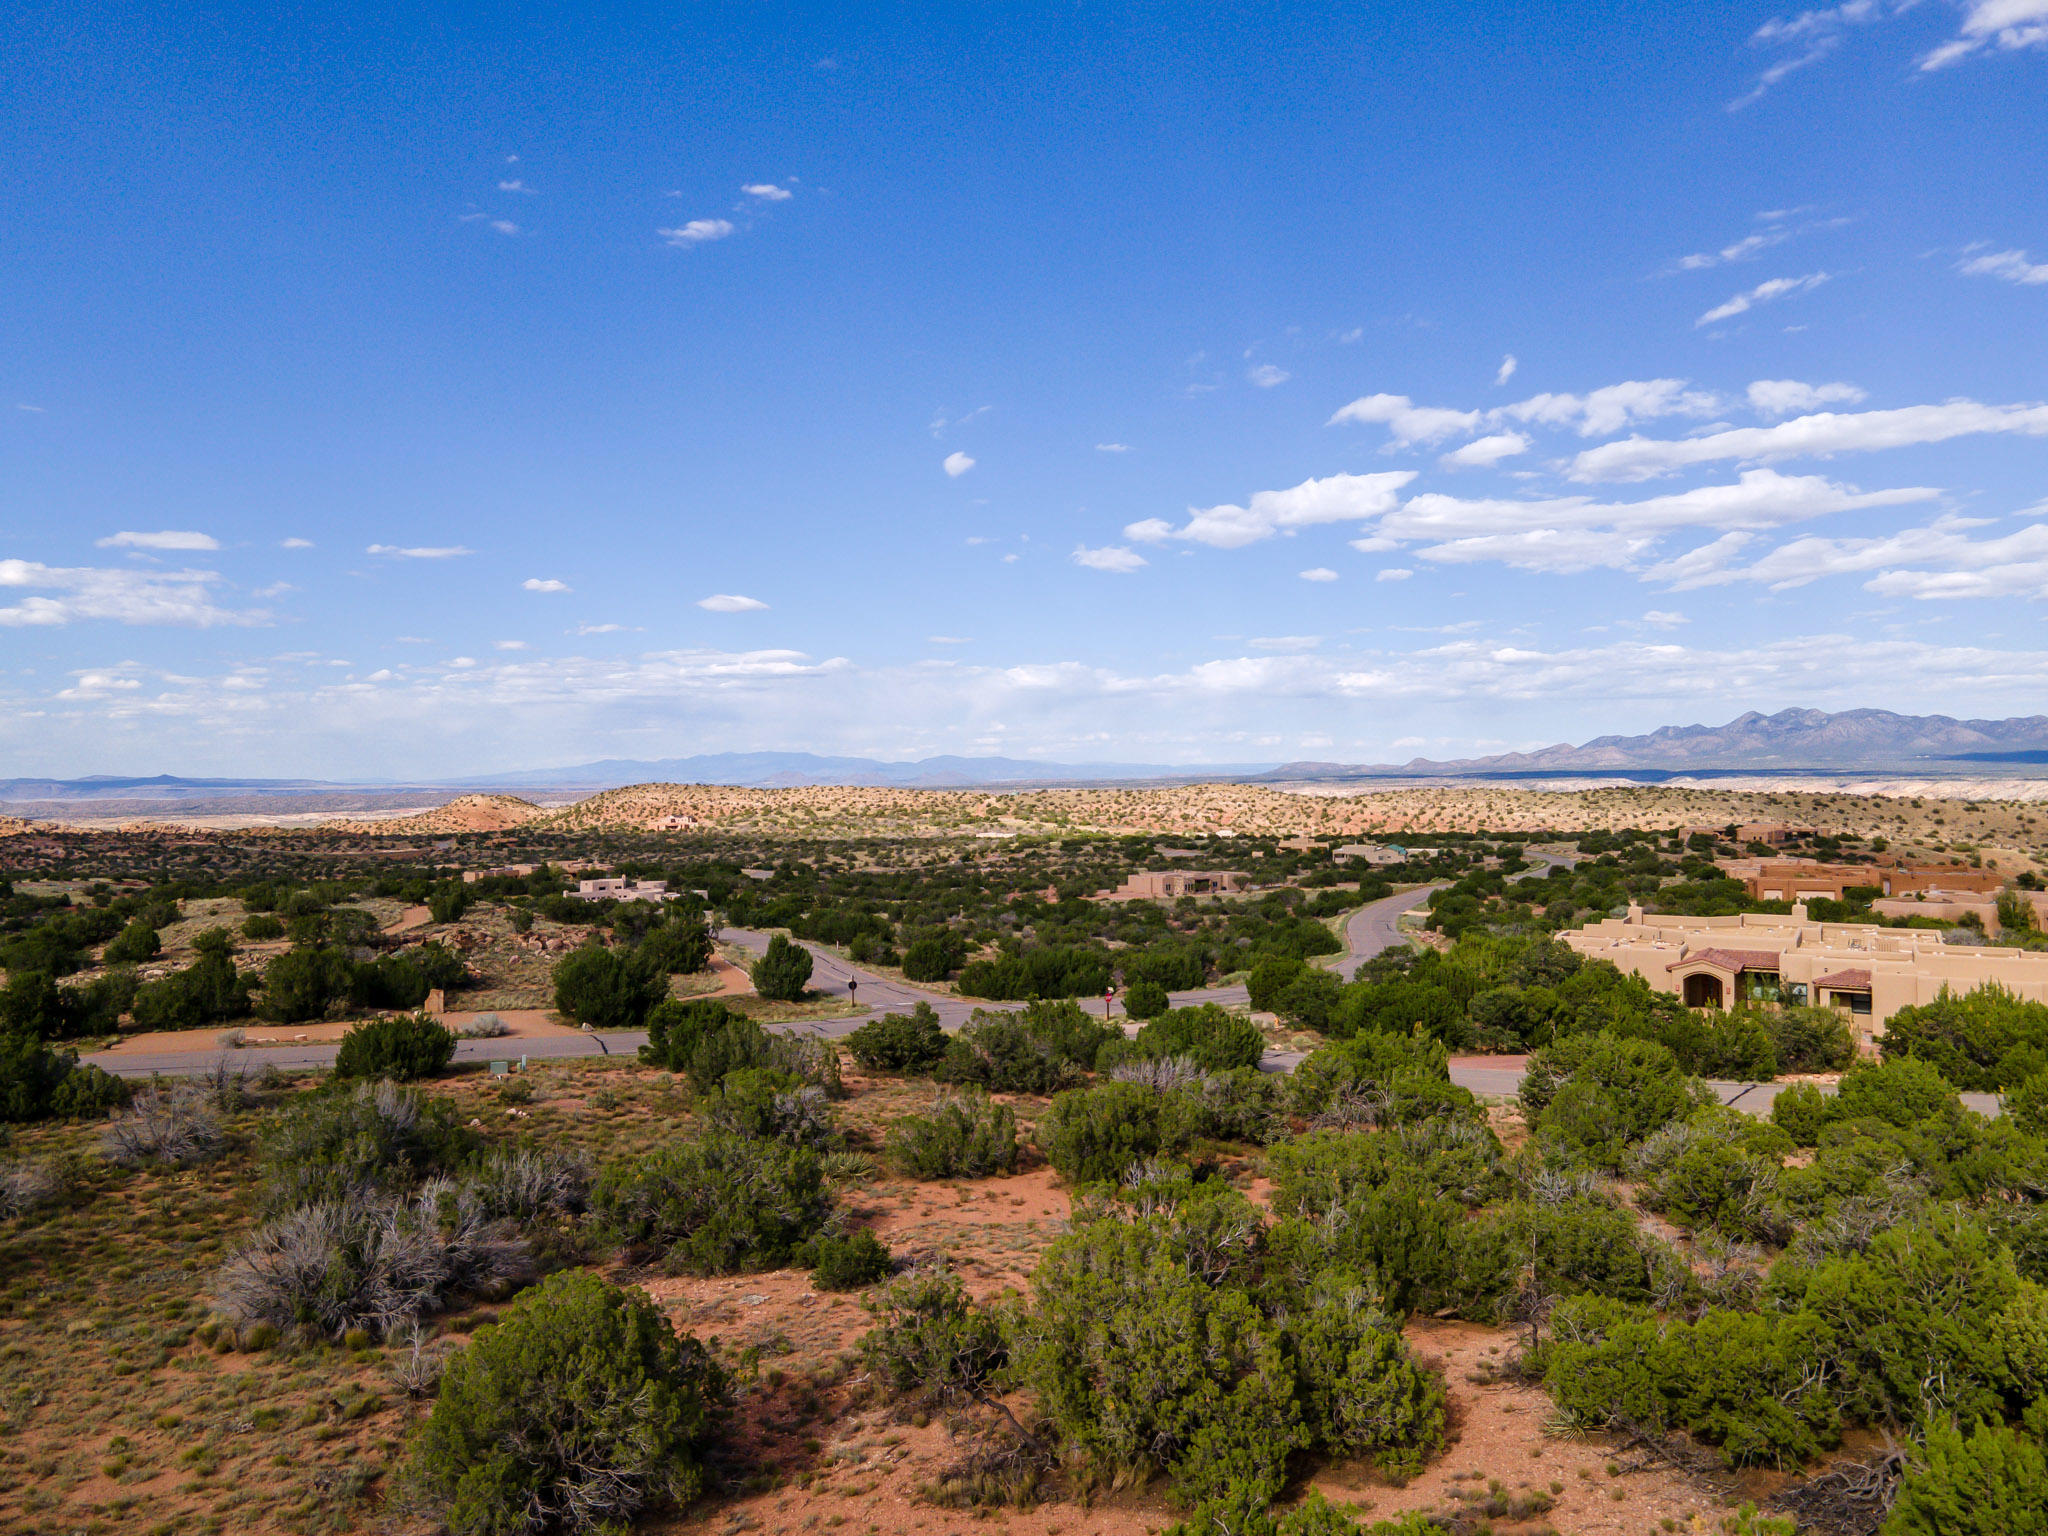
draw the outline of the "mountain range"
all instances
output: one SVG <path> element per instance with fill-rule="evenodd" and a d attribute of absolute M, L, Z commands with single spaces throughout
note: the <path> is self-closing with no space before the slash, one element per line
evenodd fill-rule
<path fill-rule="evenodd" d="M 1866 709 L 1837 712 L 1789 708 L 1771 715 L 1750 711 L 1721 726 L 1670 726 L 1637 736 L 1606 735 L 1584 743 L 1460 760 L 1412 759 L 1402 764 L 1361 765 L 1308 761 L 1279 764 L 1177 765 L 1121 763 L 1068 764 L 1016 758 L 941 756 L 898 762 L 794 752 L 723 753 L 654 760 L 612 760 L 435 782 L 342 784 L 316 780 L 97 776 L 76 779 L 22 778 L 0 780 L 0 809 L 39 817 L 366 810 L 438 804 L 470 789 L 512 790 L 562 799 L 633 783 L 680 782 L 768 788 L 830 785 L 935 788 L 1227 780 L 1254 783 L 1613 776 L 1651 781 L 1681 775 L 1895 773 L 2034 776 L 2048 771 L 2048 716 L 1967 720 Z"/>

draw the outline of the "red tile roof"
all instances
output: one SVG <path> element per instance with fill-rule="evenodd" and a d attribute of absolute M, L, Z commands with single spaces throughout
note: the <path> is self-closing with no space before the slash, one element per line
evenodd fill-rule
<path fill-rule="evenodd" d="M 1667 971 L 1696 964 L 1703 964 L 1731 972 L 1750 971 L 1776 972 L 1780 969 L 1781 955 L 1778 951 L 1738 950 L 1715 947 L 1697 951 L 1667 966 Z"/>
<path fill-rule="evenodd" d="M 1866 990 L 1872 987 L 1872 972 L 1866 968 L 1849 968 L 1820 977 L 1814 983 L 1814 987 L 1854 990 Z"/>

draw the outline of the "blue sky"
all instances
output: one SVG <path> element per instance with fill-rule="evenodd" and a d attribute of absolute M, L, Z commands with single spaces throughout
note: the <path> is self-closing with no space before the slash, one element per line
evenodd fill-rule
<path fill-rule="evenodd" d="M 361 8 L 5 7 L 0 26 L 0 771 L 427 776 L 747 748 L 1186 762 L 1466 755 L 1801 704 L 2005 716 L 2048 699 L 2048 0 L 1855 0 L 1804 14 L 1766 5 L 786 8 Z"/>

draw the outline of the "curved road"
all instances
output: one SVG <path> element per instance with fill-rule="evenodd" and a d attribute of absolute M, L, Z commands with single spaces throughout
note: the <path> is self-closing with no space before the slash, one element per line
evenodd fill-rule
<path fill-rule="evenodd" d="M 908 1011 L 921 1002 L 930 1004 L 947 1030 L 955 1030 L 977 1009 L 1023 1006 L 941 995 L 868 972 L 815 945 L 805 944 L 813 956 L 812 988 L 828 996 L 848 996 L 867 1006 L 855 1015 L 790 1024 L 790 1030 L 837 1038 L 886 1013 Z M 458 1041 L 455 1060 L 470 1063 L 521 1058 L 548 1059 L 609 1055 L 632 1057 L 647 1038 L 643 1031 Z M 1344 926 L 1347 951 L 1327 964 L 1349 980 L 1366 960 L 1406 941 L 1398 927 L 1400 915 L 1425 903 L 1436 886 L 1427 886 L 1373 902 L 1354 912 Z M 121 1076 L 186 1075 L 210 1069 L 222 1053 L 207 1051 L 144 1056 L 95 1053 L 83 1058 Z M 1481 1095 L 1506 1096 L 1517 1092 L 1524 1072 L 1512 1058 L 1493 1064 L 1473 1058 L 1451 1064 L 1451 1081 Z M 233 1058 L 253 1068 L 260 1062 L 288 1070 L 331 1067 L 338 1047 L 332 1041 L 307 1045 L 252 1049 Z M 1758 1115 L 1766 1115 L 1782 1085 L 1709 1080 L 1722 1102 Z M 1248 999 L 1242 984 L 1170 993 L 1176 1007 L 1203 1003 L 1242 1004 Z M 752 930 L 724 929 L 718 937 L 756 953 L 766 951 L 768 935 Z M 1299 1052 L 1272 1052 L 1261 1064 L 1266 1071 L 1289 1072 L 1303 1057 Z M 1987 1116 L 1999 1112 L 1997 1095 L 1968 1093 L 1961 1096 L 1968 1106 Z M 1549 855 L 1530 855 L 1556 863 L 1568 862 Z"/>

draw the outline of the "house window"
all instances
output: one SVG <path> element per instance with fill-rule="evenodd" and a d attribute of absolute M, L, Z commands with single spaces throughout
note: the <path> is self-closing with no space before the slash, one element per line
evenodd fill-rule
<path fill-rule="evenodd" d="M 1869 1016 L 1872 1012 L 1872 997 L 1869 991 L 1850 991 L 1836 994 L 1838 998 L 1845 1001 L 1851 1014 L 1858 1016 Z"/>
<path fill-rule="evenodd" d="M 1742 993 L 1748 1001 L 1775 1003 L 1780 999 L 1780 978 L 1778 973 L 1762 972 L 1744 972 L 1742 979 Z"/>
<path fill-rule="evenodd" d="M 1791 982 L 1784 985 L 1784 1000 L 1790 1005 L 1803 1006 L 1808 1002 L 1808 984 L 1800 982 Z"/>

